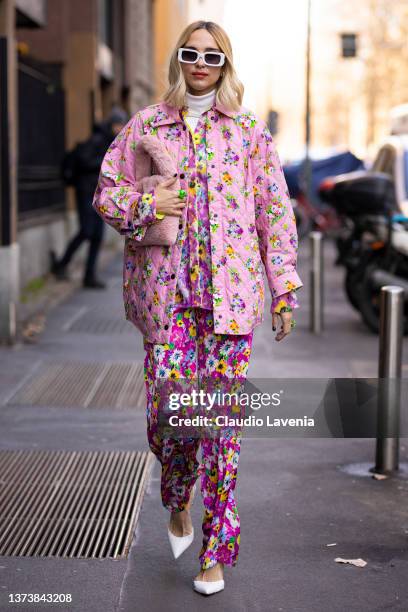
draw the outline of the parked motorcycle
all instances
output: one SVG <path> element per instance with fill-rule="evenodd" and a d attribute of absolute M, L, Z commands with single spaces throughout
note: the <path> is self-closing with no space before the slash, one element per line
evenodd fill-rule
<path fill-rule="evenodd" d="M 380 313 L 379 302 L 381 287 L 386 284 L 402 285 L 408 296 L 408 218 L 398 214 L 393 181 L 387 173 L 359 171 L 329 178 L 323 181 L 319 188 L 320 197 L 333 206 L 343 221 L 342 228 L 337 237 L 338 258 L 336 262 L 345 266 L 346 272 L 344 281 L 346 294 L 353 307 L 360 311 L 363 321 L 373 331 L 378 333 Z M 405 301 L 404 333 L 408 333 L 408 319 L 407 302 Z"/>
<path fill-rule="evenodd" d="M 360 275 L 360 281 L 358 289 L 358 304 L 361 315 L 367 326 L 378 334 L 380 322 L 380 290 L 383 285 L 396 285 L 404 288 L 404 320 L 403 324 L 404 334 L 408 336 L 408 218 L 401 215 L 395 215 L 391 217 L 391 222 L 388 226 L 387 239 L 383 241 L 382 246 L 372 250 L 360 264 L 355 273 Z"/>

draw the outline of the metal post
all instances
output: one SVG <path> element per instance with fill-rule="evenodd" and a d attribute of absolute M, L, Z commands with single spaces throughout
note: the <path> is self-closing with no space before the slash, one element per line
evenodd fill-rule
<path fill-rule="evenodd" d="M 16 9 L 14 0 L 0 0 L 0 259 L 1 263 L 0 272 L 0 342 L 12 344 L 16 339 L 17 308 L 19 300 L 19 248 L 17 232 L 17 155 L 17 56 L 15 48 L 15 13 Z"/>
<path fill-rule="evenodd" d="M 324 288 L 323 277 L 323 236 L 321 232 L 313 231 L 309 233 L 310 239 L 311 264 L 310 277 L 310 331 L 316 334 L 320 334 L 323 329 L 324 324 L 323 313 L 323 292 Z"/>
<path fill-rule="evenodd" d="M 376 454 L 376 462 L 373 471 L 379 473 L 390 473 L 398 469 L 399 459 L 399 434 L 402 356 L 403 320 L 404 291 L 402 287 L 386 285 L 381 288 L 380 297 L 380 336 L 379 340 L 378 397 L 378 412 Z"/>

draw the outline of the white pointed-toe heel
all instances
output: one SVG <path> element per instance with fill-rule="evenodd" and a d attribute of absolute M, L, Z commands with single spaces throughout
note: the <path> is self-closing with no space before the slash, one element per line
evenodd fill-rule
<path fill-rule="evenodd" d="M 225 585 L 224 580 L 214 581 L 204 581 L 194 580 L 193 582 L 194 590 L 202 594 L 207 595 L 213 594 L 222 590 L 223 590 Z"/>
<path fill-rule="evenodd" d="M 194 579 L 193 584 L 194 590 L 202 594 L 207 595 L 213 594 L 223 590 L 225 586 L 224 578 L 220 580 L 214 581 L 206 581 Z"/>
<path fill-rule="evenodd" d="M 194 527 L 192 528 L 192 532 L 185 536 L 177 536 L 173 534 L 168 526 L 167 530 L 170 544 L 174 558 L 177 559 L 192 543 L 194 539 Z M 190 508 L 195 494 L 196 486 L 195 484 L 192 490 L 190 504 Z"/>
<path fill-rule="evenodd" d="M 176 536 L 171 532 L 168 527 L 168 536 L 173 555 L 176 560 L 192 543 L 194 539 L 194 527 L 191 533 L 185 536 Z"/>

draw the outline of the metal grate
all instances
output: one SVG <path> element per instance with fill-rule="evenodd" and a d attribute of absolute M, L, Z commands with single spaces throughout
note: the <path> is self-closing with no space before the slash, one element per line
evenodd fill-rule
<path fill-rule="evenodd" d="M 124 319 L 115 319 L 111 317 L 96 317 L 91 314 L 93 313 L 86 313 L 69 326 L 66 331 L 97 334 L 128 334 L 136 331 L 135 327 L 128 321 Z"/>
<path fill-rule="evenodd" d="M 95 558 L 123 558 L 127 556 L 154 455 L 150 452 L 100 451 L 77 452 L 55 451 L 0 451 L 0 556 L 78 557 Z"/>
<path fill-rule="evenodd" d="M 79 309 L 77 313 L 69 320 L 65 322 L 62 329 L 66 332 L 86 333 L 95 334 L 122 334 L 137 333 L 136 329 L 132 323 L 123 317 L 114 318 L 109 310 L 105 307 L 93 308 L 84 307 Z M 121 307 L 118 303 L 118 309 Z"/>
<path fill-rule="evenodd" d="M 120 409 L 133 408 L 144 409 L 146 404 L 143 363 L 105 363 L 65 362 L 44 367 L 22 385 L 20 389 L 8 400 L 7 404 L 29 405 Z"/>

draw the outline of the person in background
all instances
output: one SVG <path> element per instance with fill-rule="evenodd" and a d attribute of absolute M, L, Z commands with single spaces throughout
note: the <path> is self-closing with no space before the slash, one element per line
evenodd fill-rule
<path fill-rule="evenodd" d="M 73 256 L 84 241 L 89 241 L 89 247 L 83 279 L 83 286 L 88 288 L 103 289 L 106 285 L 96 277 L 96 264 L 104 233 L 104 222 L 91 205 L 97 184 L 101 163 L 110 144 L 128 121 L 128 114 L 118 106 L 114 106 L 107 120 L 95 125 L 91 136 L 85 141 L 76 145 L 74 149 L 67 153 L 63 161 L 62 169 L 63 179 L 67 185 L 72 185 L 75 189 L 76 203 L 79 222 L 79 229 L 75 236 L 70 240 L 62 257 L 58 259 L 54 251 L 50 250 L 51 266 L 51 271 L 58 280 L 68 280 L 67 268 Z"/>

